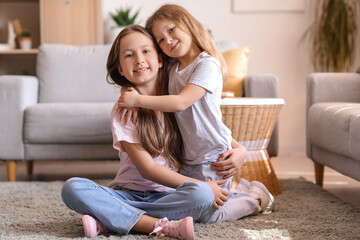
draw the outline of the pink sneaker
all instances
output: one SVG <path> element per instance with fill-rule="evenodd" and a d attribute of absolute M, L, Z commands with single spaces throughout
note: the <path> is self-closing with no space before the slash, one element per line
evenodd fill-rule
<path fill-rule="evenodd" d="M 154 232 L 149 233 L 151 234 L 155 233 L 157 237 L 161 238 L 166 236 L 173 237 L 180 239 L 189 240 L 193 240 L 194 238 L 194 233 L 193 218 L 191 217 L 187 217 L 183 219 L 176 221 L 169 221 L 166 217 L 161 219 L 155 224 L 155 227 L 153 231 Z"/>
<path fill-rule="evenodd" d="M 85 237 L 90 238 L 96 237 L 98 235 L 104 234 L 104 233 L 108 231 L 108 230 L 102 223 L 91 216 L 89 215 L 83 215 L 82 218 L 82 222 L 85 235 Z"/>

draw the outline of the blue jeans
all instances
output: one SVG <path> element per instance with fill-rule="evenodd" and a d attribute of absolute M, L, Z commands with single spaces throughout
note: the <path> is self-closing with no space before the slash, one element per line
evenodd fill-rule
<path fill-rule="evenodd" d="M 201 221 L 202 216 L 213 209 L 214 197 L 212 189 L 205 182 L 187 182 L 173 191 L 161 192 L 143 192 L 117 187 L 114 189 L 102 186 L 88 179 L 82 178 L 70 178 L 63 184 L 61 195 L 64 202 L 69 208 L 83 215 L 87 214 L 96 218 L 100 221 L 109 229 L 123 235 L 128 234 L 135 224 L 139 221 L 140 217 L 144 214 L 154 217 L 161 218 L 166 217 L 170 220 L 174 220 L 181 219 L 188 216 L 192 216 L 195 221 Z"/>
<path fill-rule="evenodd" d="M 231 190 L 231 179 L 233 178 L 228 178 L 228 181 L 224 184 L 220 186 L 225 189 L 229 192 L 228 201 L 225 202 L 224 206 L 220 206 L 219 211 L 213 208 L 203 214 L 199 221 L 203 223 L 218 223 L 231 220 L 236 220 L 255 213 L 259 212 L 260 210 L 259 202 L 248 193 L 246 192 L 242 192 L 238 194 L 233 194 Z M 212 162 L 207 162 L 202 164 L 190 165 L 185 165 L 183 169 L 179 172 L 183 175 L 204 181 L 207 181 L 221 179 L 224 177 L 221 175 L 217 175 L 216 171 L 212 170 L 211 167 Z"/>

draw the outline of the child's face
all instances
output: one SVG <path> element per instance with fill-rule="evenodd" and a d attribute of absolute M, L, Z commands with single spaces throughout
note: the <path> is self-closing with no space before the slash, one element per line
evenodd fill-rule
<path fill-rule="evenodd" d="M 162 66 L 162 59 L 160 58 L 152 40 L 142 33 L 135 32 L 127 35 L 121 39 L 120 44 L 120 62 L 119 73 L 137 86 L 142 86 L 150 84 L 153 86 L 156 82 L 158 71 Z"/>
<path fill-rule="evenodd" d="M 190 35 L 178 27 L 173 21 L 165 20 L 157 20 L 152 28 L 152 32 L 156 40 L 160 47 L 167 56 L 174 58 L 181 58 L 185 56 L 190 50 L 192 46 L 192 39 Z"/>

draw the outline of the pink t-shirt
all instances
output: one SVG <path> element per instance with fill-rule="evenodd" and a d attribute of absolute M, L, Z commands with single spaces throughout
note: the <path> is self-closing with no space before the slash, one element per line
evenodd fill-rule
<path fill-rule="evenodd" d="M 109 183 L 109 187 L 118 186 L 140 191 L 156 191 L 161 192 L 173 189 L 154 182 L 143 177 L 141 175 L 132 161 L 125 151 L 122 145 L 121 141 L 125 141 L 131 143 L 140 143 L 140 139 L 137 133 L 136 126 L 132 123 L 125 125 L 124 122 L 120 122 L 120 116 L 116 111 L 117 107 L 114 106 L 111 115 L 111 124 L 113 139 L 113 147 L 117 150 L 119 150 L 120 166 L 116 177 L 113 181 Z M 167 158 L 161 154 L 161 155 L 152 159 L 159 164 L 167 167 L 172 170 L 176 171 L 175 167 L 171 165 Z M 163 114 L 159 112 L 157 115 L 162 125 L 164 123 Z"/>

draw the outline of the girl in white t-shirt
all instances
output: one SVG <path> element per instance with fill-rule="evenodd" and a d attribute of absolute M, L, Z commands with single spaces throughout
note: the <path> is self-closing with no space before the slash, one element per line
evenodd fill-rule
<path fill-rule="evenodd" d="M 182 168 L 182 140 L 172 113 L 166 113 L 140 108 L 137 123 L 126 124 L 121 119 L 114 107 L 111 122 L 114 148 L 119 150 L 120 167 L 116 178 L 106 187 L 97 184 L 89 179 L 79 178 L 72 178 L 66 181 L 62 189 L 62 199 L 67 206 L 82 215 L 83 226 L 86 237 L 94 237 L 109 230 L 123 235 L 133 231 L 148 233 L 154 233 L 158 236 L 170 236 L 182 239 L 194 239 L 193 221 L 205 222 L 202 217 L 212 210 L 214 205 L 222 205 L 227 199 L 227 191 L 218 186 L 227 180 L 220 180 L 205 182 L 179 174 L 178 170 Z M 164 63 L 152 36 L 142 26 L 134 25 L 126 28 L 117 37 L 110 51 L 107 64 L 108 75 L 113 83 L 123 86 L 131 86 L 140 93 L 146 95 L 167 94 L 167 85 L 163 69 Z"/>
<path fill-rule="evenodd" d="M 222 123 L 220 105 L 223 82 L 226 76 L 226 65 L 221 55 L 217 49 L 207 30 L 185 9 L 177 5 L 169 4 L 161 7 L 147 20 L 146 27 L 153 35 L 161 49 L 168 57 L 167 61 L 172 62 L 169 66 L 169 95 L 159 96 L 140 95 L 132 87 L 122 93 L 118 102 L 120 107 L 138 107 L 151 109 L 164 112 L 175 112 L 176 119 L 184 142 L 184 158 L 186 165 L 180 172 L 190 177 L 205 181 L 221 179 L 214 169 L 214 165 L 218 164 L 219 157 L 230 149 L 239 144 L 231 137 L 231 131 Z M 232 194 L 225 206 L 209 215 L 208 222 L 218 222 L 242 218 L 238 194 Z M 255 181 L 250 184 L 243 179 L 238 188 L 242 188 L 244 184 L 251 187 L 250 191 L 259 201 L 259 210 L 268 211 L 273 208 L 273 197 L 262 183 Z M 230 191 L 231 177 L 223 187 Z M 215 165 L 215 169 L 224 170 L 228 169 L 219 169 Z"/>

